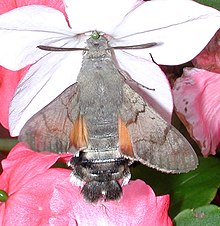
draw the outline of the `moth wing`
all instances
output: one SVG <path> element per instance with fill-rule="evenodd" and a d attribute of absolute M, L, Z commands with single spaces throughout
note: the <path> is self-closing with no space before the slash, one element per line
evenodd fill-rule
<path fill-rule="evenodd" d="M 176 173 L 187 172 L 196 168 L 198 163 L 198 158 L 192 147 L 182 134 L 174 127 L 167 122 L 150 106 L 144 101 L 142 97 L 138 94 L 126 84 L 124 84 L 123 91 L 123 103 L 121 111 L 121 120 L 126 126 L 123 130 L 123 134 L 127 134 L 123 140 L 127 140 L 127 144 L 123 141 L 121 152 L 126 156 L 142 163 L 143 164 L 161 171 L 169 173 Z M 120 135 L 120 127 L 119 129 L 119 133 Z M 119 136 L 119 140 L 122 135 Z"/>
<path fill-rule="evenodd" d="M 41 152 L 46 151 L 50 151 L 60 153 L 69 151 L 70 146 L 70 136 L 73 129 L 73 125 L 79 114 L 79 108 L 77 98 L 77 85 L 75 84 L 68 88 L 49 104 L 41 110 L 28 120 L 22 129 L 19 135 L 19 140 L 26 143 L 31 148 L 36 151 L 40 151 Z"/>

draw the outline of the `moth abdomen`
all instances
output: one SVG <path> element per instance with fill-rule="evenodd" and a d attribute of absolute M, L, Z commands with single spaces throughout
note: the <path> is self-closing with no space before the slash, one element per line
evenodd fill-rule
<path fill-rule="evenodd" d="M 129 160 L 125 159 L 116 148 L 112 150 L 101 150 L 103 151 L 95 150 L 87 150 L 81 151 L 77 157 L 76 156 L 71 159 L 70 163 L 73 167 L 73 175 L 77 178 L 85 182 L 82 191 L 85 197 L 85 199 L 91 202 L 94 202 L 101 198 L 108 200 L 113 200 L 117 199 L 121 196 L 122 190 L 121 186 L 118 181 L 121 179 L 125 179 L 130 177 L 130 172 L 128 166 Z"/>
<path fill-rule="evenodd" d="M 121 156 L 117 158 L 118 154 L 117 154 L 110 152 L 112 154 L 107 153 L 110 151 L 103 152 L 105 151 L 101 152 L 96 150 L 91 150 L 87 152 L 81 151 L 78 157 L 73 157 L 70 161 L 70 166 L 71 164 L 74 168 L 75 173 L 79 176 L 85 181 L 89 181 L 93 179 L 98 180 L 105 180 L 107 176 L 113 179 L 119 179 L 123 177 L 124 170 L 127 169 L 128 161 L 128 160 Z"/>

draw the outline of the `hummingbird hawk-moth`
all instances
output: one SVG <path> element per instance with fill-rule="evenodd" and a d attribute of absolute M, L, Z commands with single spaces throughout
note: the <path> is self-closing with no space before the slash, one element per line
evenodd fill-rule
<path fill-rule="evenodd" d="M 75 181 L 82 182 L 82 192 L 86 200 L 91 202 L 95 202 L 102 198 L 105 200 L 118 200 L 123 192 L 121 186 L 129 181 L 130 177 L 129 165 L 134 161 L 138 161 L 145 165 L 167 173 L 176 173 L 187 172 L 196 168 L 198 160 L 196 155 L 192 147 L 180 132 L 162 118 L 142 97 L 130 87 L 126 77 L 121 73 L 113 59 L 113 55 L 114 48 L 146 48 L 155 45 L 155 43 L 133 46 L 121 47 L 113 47 L 109 46 L 107 39 L 95 31 L 87 41 L 87 47 L 79 50 L 84 50 L 83 62 L 76 83 L 67 88 L 58 97 L 28 120 L 20 132 L 19 139 L 29 145 L 32 149 L 40 152 L 47 151 L 62 153 L 66 152 L 70 152 L 74 155 L 70 161 L 70 165 L 73 169 L 73 177 Z M 41 49 L 47 51 L 73 51 L 78 49 L 69 49 L 44 46 L 37 46 Z"/>

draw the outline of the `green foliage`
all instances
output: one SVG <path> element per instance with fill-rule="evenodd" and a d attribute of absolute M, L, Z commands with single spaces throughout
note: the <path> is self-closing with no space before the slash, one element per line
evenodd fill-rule
<path fill-rule="evenodd" d="M 170 206 L 170 215 L 173 219 L 177 214 L 186 209 L 190 209 L 195 208 L 209 204 L 215 196 L 220 185 L 220 160 L 216 158 L 211 157 L 207 158 L 199 157 L 199 165 L 197 169 L 188 173 L 180 174 L 168 174 L 162 173 L 152 169 L 146 167 L 142 165 L 139 165 L 132 170 L 133 179 L 139 178 L 143 180 L 152 187 L 157 195 L 170 194 L 171 201 Z"/>
<path fill-rule="evenodd" d="M 189 210 L 191 209 L 187 209 L 178 214 L 174 219 L 174 225 L 177 226 L 220 226 L 220 208 L 214 205 L 207 205 L 195 209 Z"/>
<path fill-rule="evenodd" d="M 14 139 L 10 138 L 0 138 L 0 151 L 8 151 L 12 149 L 18 142 L 18 140 L 13 138 Z"/>
<path fill-rule="evenodd" d="M 196 0 L 196 2 L 201 3 L 201 4 L 209 6 L 217 9 L 220 10 L 220 0 Z"/>

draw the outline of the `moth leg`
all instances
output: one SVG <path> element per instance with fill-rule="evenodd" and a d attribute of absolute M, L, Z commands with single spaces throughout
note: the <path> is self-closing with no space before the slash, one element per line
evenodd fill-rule
<path fill-rule="evenodd" d="M 128 84 L 137 86 L 142 88 L 145 89 L 152 91 L 155 91 L 155 88 L 152 88 L 145 86 L 142 84 L 132 79 L 129 74 L 125 71 L 121 69 L 118 69 L 120 74 L 124 77 L 125 80 Z"/>

